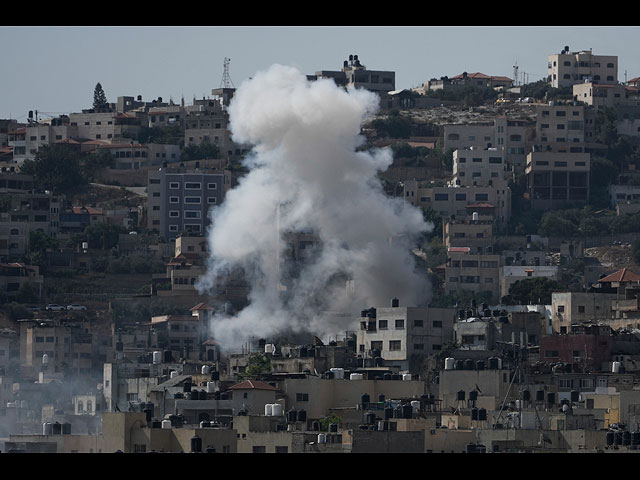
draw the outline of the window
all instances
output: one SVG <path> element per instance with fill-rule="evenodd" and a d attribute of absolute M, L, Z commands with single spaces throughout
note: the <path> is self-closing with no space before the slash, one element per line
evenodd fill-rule
<path fill-rule="evenodd" d="M 424 344 L 414 344 L 414 350 L 424 350 Z"/>
<path fill-rule="evenodd" d="M 401 341 L 399 340 L 393 340 L 389 341 L 389 350 L 392 351 L 397 351 L 401 350 Z"/>
<path fill-rule="evenodd" d="M 201 217 L 201 212 L 199 211 L 184 211 L 184 218 L 189 219 L 200 219 Z"/>
<path fill-rule="evenodd" d="M 179 218 L 179 216 L 180 212 L 176 210 L 171 210 L 173 211 L 169 211 L 169 217 L 174 218 Z"/>
<path fill-rule="evenodd" d="M 436 328 L 442 328 L 442 321 L 434 320 L 432 324 L 433 327 Z"/>
<path fill-rule="evenodd" d="M 384 329 L 387 329 L 388 327 L 388 321 L 386 320 L 379 320 L 378 326 L 380 330 Z"/>
<path fill-rule="evenodd" d="M 545 357 L 547 358 L 551 358 L 558 357 L 558 351 L 550 350 L 545 350 Z"/>
<path fill-rule="evenodd" d="M 252 453 L 266 453 L 266 447 L 264 446 L 253 446 Z"/>
<path fill-rule="evenodd" d="M 456 193 L 455 196 L 455 200 L 458 201 L 466 201 L 466 193 Z"/>
<path fill-rule="evenodd" d="M 179 203 L 179 197 L 174 196 L 170 196 L 172 197 L 169 197 L 169 203 L 174 203 L 172 204 Z M 155 196 L 155 193 L 154 194 Z"/>
<path fill-rule="evenodd" d="M 447 201 L 448 199 L 448 194 L 444 193 L 436 193 L 434 197 L 435 201 Z"/>
<path fill-rule="evenodd" d="M 169 188 L 172 189 L 179 189 L 180 185 L 179 186 L 179 182 L 170 182 L 169 184 Z"/>
<path fill-rule="evenodd" d="M 217 201 L 216 197 L 208 197 L 207 202 L 209 204 L 216 204 L 217 202 Z"/>
<path fill-rule="evenodd" d="M 288 446 L 276 446 L 275 449 L 275 453 L 288 453 Z"/>
<path fill-rule="evenodd" d="M 414 327 L 423 327 L 423 320 L 414 320 Z"/>
<path fill-rule="evenodd" d="M 372 341 L 371 344 L 371 350 L 377 350 L 381 351 L 383 348 L 383 342 L 381 341 Z"/>
<path fill-rule="evenodd" d="M 395 328 L 398 329 L 403 329 L 405 328 L 404 319 L 396 319 L 395 322 Z"/>
<path fill-rule="evenodd" d="M 296 401 L 301 402 L 307 402 L 309 401 L 309 397 L 308 393 L 297 393 L 296 396 Z"/>
<path fill-rule="evenodd" d="M 185 197 L 184 199 L 184 203 L 195 204 L 200 204 L 201 202 L 201 198 L 199 197 Z"/>
<path fill-rule="evenodd" d="M 581 305 L 579 305 L 578 308 L 578 312 L 581 313 L 585 313 L 585 306 Z"/>
<path fill-rule="evenodd" d="M 217 184 L 215 183 L 208 183 L 207 186 L 208 189 L 217 189 Z"/>
<path fill-rule="evenodd" d="M 199 182 L 186 182 L 185 185 L 185 189 L 201 189 L 201 183 Z"/>

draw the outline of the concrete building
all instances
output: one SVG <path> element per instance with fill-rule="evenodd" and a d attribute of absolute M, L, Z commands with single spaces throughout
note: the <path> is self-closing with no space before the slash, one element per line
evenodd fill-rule
<path fill-rule="evenodd" d="M 40 299 L 42 298 L 44 277 L 39 272 L 39 267 L 36 265 L 29 265 L 22 263 L 10 263 L 8 264 L 0 264 L 0 293 L 8 299 L 10 299 L 19 293 L 23 287 L 30 287 L 32 292 Z"/>
<path fill-rule="evenodd" d="M 468 149 L 453 151 L 453 176 L 450 184 L 457 186 L 494 186 L 498 188 L 507 186 L 505 180 L 508 180 L 508 168 L 506 164 L 504 148 L 497 148 L 479 149 L 475 147 L 471 147 Z"/>
<path fill-rule="evenodd" d="M 226 190 L 229 186 L 224 173 L 202 173 L 197 171 L 189 173 L 174 173 L 163 168 L 156 170 L 150 170 L 148 176 L 148 228 L 157 231 L 168 239 L 174 239 L 182 232 L 191 232 L 203 234 L 209 224 L 209 210 L 222 202 Z"/>
<path fill-rule="evenodd" d="M 548 57 L 548 79 L 552 87 L 556 88 L 569 87 L 573 85 L 583 83 L 588 79 L 601 84 L 616 84 L 618 81 L 618 57 L 607 55 L 594 55 L 591 50 L 588 51 L 584 50 L 572 53 L 566 45 L 559 54 L 553 54 Z"/>
<path fill-rule="evenodd" d="M 495 219 L 496 228 L 500 229 L 508 222 L 511 212 L 511 190 L 507 185 L 457 187 L 453 186 L 437 186 L 433 183 L 414 180 L 403 181 L 403 195 L 406 200 L 417 207 L 432 208 L 443 218 L 449 218 L 453 216 L 457 219 L 472 217 L 473 212 L 481 212 L 489 208 L 492 212 Z"/>
<path fill-rule="evenodd" d="M 527 189 L 532 209 L 542 209 L 565 208 L 571 205 L 583 205 L 588 202 L 590 189 L 590 153 L 566 153 L 533 151 L 527 157 L 526 171 L 527 179 Z"/>
<path fill-rule="evenodd" d="M 439 351 L 444 343 L 452 337 L 455 309 L 403 307 L 398 306 L 382 307 L 363 311 L 362 316 L 359 320 L 359 328 L 356 333 L 357 337 L 358 352 L 373 357 L 383 357 L 386 366 L 397 365 L 400 369 L 413 372 L 417 371 L 424 358 Z"/>
<path fill-rule="evenodd" d="M 307 75 L 307 78 L 312 81 L 320 78 L 329 79 L 333 79 L 338 86 L 347 87 L 361 88 L 380 93 L 390 92 L 395 90 L 395 72 L 391 71 L 384 71 L 368 70 L 360 61 L 357 55 L 349 55 L 349 59 L 343 62 L 343 68 L 339 71 L 328 71 L 326 70 L 318 71 L 313 75 Z"/>
<path fill-rule="evenodd" d="M 447 294 L 454 293 L 461 290 L 478 294 L 486 292 L 490 295 L 492 302 L 499 302 L 500 298 L 500 275 L 501 259 L 500 255 L 490 254 L 478 254 L 462 251 L 456 251 L 450 247 L 445 269 L 445 283 L 444 287 Z"/>
<path fill-rule="evenodd" d="M 97 150 L 106 150 L 110 152 L 114 158 L 113 169 L 120 170 L 125 170 L 138 169 L 151 166 L 161 165 L 165 162 L 179 162 L 182 151 L 178 145 L 164 144 L 141 144 L 130 141 L 127 142 L 104 144 L 97 147 Z"/>
<path fill-rule="evenodd" d="M 576 153 L 585 152 L 587 138 L 585 132 L 589 129 L 586 123 L 588 115 L 585 106 L 572 104 L 558 104 L 553 101 L 545 105 L 539 105 L 536 109 L 536 120 L 534 144 L 534 151 L 547 151 Z"/>
<path fill-rule="evenodd" d="M 623 297 L 617 294 L 613 293 L 577 292 L 554 292 L 552 295 L 552 323 L 553 331 L 557 333 L 568 333 L 572 324 L 583 323 L 585 322 L 612 319 L 613 317 L 612 305 L 614 301 Z"/>
<path fill-rule="evenodd" d="M 584 83 L 573 85 L 573 94 L 575 99 L 595 108 L 627 106 L 636 106 L 640 105 L 640 100 L 637 87 L 631 87 L 621 84 L 603 84 L 592 82 Z"/>
<path fill-rule="evenodd" d="M 443 228 L 443 243 L 445 247 L 468 247 L 471 253 L 478 254 L 486 254 L 493 253 L 494 240 L 493 233 L 493 221 L 490 219 L 479 219 L 475 220 L 473 219 L 451 220 L 445 218 Z"/>

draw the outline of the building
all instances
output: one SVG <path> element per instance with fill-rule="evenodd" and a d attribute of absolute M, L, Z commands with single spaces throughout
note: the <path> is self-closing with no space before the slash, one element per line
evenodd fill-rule
<path fill-rule="evenodd" d="M 632 87 L 621 84 L 603 84 L 592 82 L 584 83 L 573 85 L 573 94 L 575 99 L 596 108 L 627 106 L 636 106 L 640 105 L 640 100 L 637 87 Z"/>
<path fill-rule="evenodd" d="M 405 180 L 403 184 L 403 194 L 405 199 L 415 206 L 423 208 L 431 208 L 443 218 L 449 218 L 462 219 L 472 217 L 474 212 L 483 212 L 488 209 L 494 217 L 496 228 L 501 229 L 508 221 L 511 214 L 511 189 L 507 186 L 484 186 L 480 185 L 472 186 L 439 186 L 432 182 L 412 180 Z"/>
<path fill-rule="evenodd" d="M 108 150 L 114 158 L 112 169 L 125 170 L 138 169 L 151 166 L 161 165 L 165 162 L 179 162 L 181 150 L 178 145 L 166 144 L 141 144 L 131 141 L 119 143 L 103 144 L 98 146 L 96 150 Z"/>
<path fill-rule="evenodd" d="M 605 321 L 614 317 L 612 307 L 614 301 L 625 296 L 614 293 L 580 292 L 554 292 L 552 295 L 552 323 L 553 331 L 557 333 L 569 333 L 571 325 L 581 323 L 597 321 Z"/>
<path fill-rule="evenodd" d="M 532 208 L 539 209 L 567 208 L 572 205 L 583 205 L 588 202 L 590 190 L 590 153 L 562 153 L 550 151 L 532 151 L 527 157 L 526 172 L 527 178 L 527 191 Z"/>
<path fill-rule="evenodd" d="M 349 55 L 349 59 L 343 62 L 343 68 L 339 71 L 318 71 L 313 75 L 307 75 L 308 79 L 313 81 L 321 78 L 328 79 L 333 79 L 338 86 L 345 87 L 363 88 L 372 91 L 380 93 L 390 92 L 395 90 L 395 72 L 389 71 L 380 71 L 368 70 L 360 61 L 357 55 Z"/>
<path fill-rule="evenodd" d="M 557 266 L 535 265 L 504 265 L 500 271 L 500 281 L 501 297 L 504 297 L 508 295 L 511 287 L 515 282 L 528 279 L 529 278 L 546 278 L 554 280 L 558 280 L 559 276 L 559 271 Z"/>
<path fill-rule="evenodd" d="M 536 118 L 534 146 L 534 151 L 549 151 L 574 153 L 585 152 L 586 131 L 589 130 L 587 123 L 589 115 L 584 105 L 572 104 L 559 104 L 551 102 L 545 105 L 536 106 Z"/>
<path fill-rule="evenodd" d="M 444 343 L 452 337 L 455 309 L 407 307 L 400 307 L 394 299 L 391 307 L 381 307 L 363 311 L 359 323 L 359 328 L 356 333 L 357 337 L 358 352 L 369 357 L 381 357 L 384 361 L 385 366 L 397 365 L 400 369 L 415 372 L 426 357 L 441 350 Z"/>
<path fill-rule="evenodd" d="M 39 272 L 39 267 L 36 265 L 27 265 L 23 263 L 10 263 L 8 264 L 0 264 L 0 295 L 10 298 L 20 293 L 23 288 L 29 287 L 33 293 L 38 299 L 42 299 L 42 293 L 44 278 Z"/>
<path fill-rule="evenodd" d="M 471 147 L 468 149 L 453 151 L 453 177 L 451 181 L 451 185 L 462 186 L 494 186 L 497 188 L 503 188 L 507 187 L 507 174 L 508 168 L 506 164 L 505 157 L 504 148 L 494 148 L 480 149 L 476 147 Z"/>
<path fill-rule="evenodd" d="M 468 247 L 472 253 L 483 254 L 492 253 L 494 244 L 493 229 L 493 220 L 484 218 L 479 219 L 469 218 L 458 220 L 445 219 L 443 227 L 443 243 L 445 247 Z"/>
<path fill-rule="evenodd" d="M 588 80 L 602 84 L 616 84 L 618 81 L 618 57 L 607 55 L 594 55 L 591 50 L 587 51 L 570 52 L 569 47 L 565 46 L 559 54 L 553 54 L 548 57 L 548 80 L 553 88 L 557 88 L 570 87 L 576 84 L 581 84 Z"/>
<path fill-rule="evenodd" d="M 494 254 L 478 254 L 459 248 L 449 248 L 445 271 L 445 281 L 444 288 L 447 295 L 461 291 L 471 292 L 475 294 L 485 294 L 490 296 L 491 302 L 500 302 L 500 278 L 501 256 Z"/>
<path fill-rule="evenodd" d="M 148 176 L 148 228 L 156 231 L 168 239 L 174 239 L 181 233 L 191 232 L 203 235 L 210 221 L 209 214 L 210 209 L 223 201 L 225 191 L 229 187 L 226 177 L 223 172 L 213 173 L 203 173 L 196 171 L 188 173 L 180 173 L 168 171 L 165 167 L 157 170 L 150 170 Z"/>

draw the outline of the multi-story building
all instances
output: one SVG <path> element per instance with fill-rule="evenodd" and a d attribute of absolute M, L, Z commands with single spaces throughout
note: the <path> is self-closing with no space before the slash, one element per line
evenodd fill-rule
<path fill-rule="evenodd" d="M 507 167 L 505 160 L 505 153 L 503 148 L 496 148 L 480 149 L 476 147 L 471 147 L 468 149 L 453 151 L 453 176 L 451 182 L 452 185 L 461 186 L 488 186 L 492 185 L 506 187 Z"/>
<path fill-rule="evenodd" d="M 0 223 L 5 224 L 11 224 L 20 223 L 25 226 L 29 232 L 39 230 L 52 237 L 55 237 L 59 231 L 59 217 L 64 196 L 54 196 L 51 192 L 37 193 L 30 193 L 25 192 L 11 194 L 9 201 L 9 207 L 6 212 L 0 212 Z"/>
<path fill-rule="evenodd" d="M 228 185 L 224 173 L 201 173 L 196 171 L 189 173 L 173 173 L 164 168 L 157 169 L 149 171 L 148 180 L 148 228 L 157 231 L 168 239 L 174 239 L 179 233 L 184 232 L 204 233 L 209 223 L 209 209 L 221 203 Z"/>
<path fill-rule="evenodd" d="M 455 293 L 459 291 L 465 291 L 477 294 L 489 291 L 492 302 L 500 302 L 500 278 L 501 256 L 493 254 L 479 254 L 471 253 L 470 249 L 462 247 L 451 247 L 448 252 L 448 256 L 445 268 L 445 280 L 444 289 L 447 294 Z"/>
<path fill-rule="evenodd" d="M 506 181 L 496 182 L 492 185 L 482 186 L 437 186 L 431 182 L 423 182 L 415 180 L 408 180 L 403 183 L 404 197 L 410 203 L 418 207 L 426 208 L 431 207 L 443 218 L 455 217 L 457 219 L 462 219 L 466 217 L 471 217 L 473 213 L 482 210 L 491 209 L 495 219 L 496 225 L 499 228 L 508 222 L 511 212 L 511 191 Z"/>
<path fill-rule="evenodd" d="M 426 91 L 432 91 L 445 89 L 457 86 L 472 86 L 490 88 L 502 87 L 509 88 L 513 85 L 513 79 L 503 76 L 492 76 L 477 72 L 472 73 L 465 72 L 451 77 L 444 76 L 439 79 L 434 78 L 425 83 L 424 87 Z"/>
<path fill-rule="evenodd" d="M 527 157 L 527 162 L 525 172 L 527 176 L 527 189 L 532 208 L 537 209 L 549 209 L 565 207 L 572 205 L 584 205 L 589 201 L 590 153 L 570 153 L 547 151 L 533 151 Z"/>
<path fill-rule="evenodd" d="M 570 52 L 568 46 L 565 46 L 563 50 L 558 54 L 553 54 L 548 57 L 548 80 L 553 88 L 570 87 L 575 84 L 584 83 L 586 79 L 603 84 L 615 84 L 618 80 L 618 56 L 594 55 L 591 50 L 588 51 Z"/>
<path fill-rule="evenodd" d="M 455 309 L 401 307 L 395 300 L 391 307 L 384 307 L 367 310 L 362 312 L 357 333 L 358 352 L 368 356 L 384 358 L 385 365 L 396 365 L 402 370 L 415 371 L 421 364 L 425 357 L 441 350 L 444 343 L 452 338 Z"/>
<path fill-rule="evenodd" d="M 611 320 L 614 316 L 614 312 L 612 306 L 615 301 L 625 297 L 616 293 L 584 292 L 554 292 L 552 295 L 552 323 L 553 331 L 557 333 L 568 333 L 572 324 L 603 320 Z"/>
<path fill-rule="evenodd" d="M 637 87 L 631 87 L 620 84 L 603 84 L 592 82 L 586 82 L 579 84 L 573 85 L 573 94 L 575 99 L 595 108 L 608 107 L 631 106 L 636 106 L 640 105 L 640 100 Z"/>
<path fill-rule="evenodd" d="M 10 298 L 12 295 L 16 294 L 26 285 L 31 286 L 33 293 L 42 299 L 43 276 L 39 272 L 39 267 L 35 265 L 28 265 L 21 263 L 11 263 L 9 264 L 0 264 L 0 294 L 5 295 Z"/>
<path fill-rule="evenodd" d="M 395 90 L 395 72 L 391 71 L 381 71 L 367 70 L 365 66 L 361 63 L 357 55 L 349 55 L 349 59 L 343 62 L 343 68 L 339 71 L 332 71 L 322 70 L 306 77 L 310 80 L 316 80 L 320 78 L 324 78 L 333 79 L 338 86 L 347 87 L 363 88 L 372 91 L 382 93 L 389 92 Z"/>
<path fill-rule="evenodd" d="M 91 110 L 85 110 L 81 113 L 73 113 L 69 114 L 69 121 L 71 127 L 77 126 L 77 133 L 79 137 L 94 140 L 100 140 L 110 142 L 121 141 L 125 138 L 135 138 L 139 131 L 141 126 L 141 119 L 134 113 L 116 113 L 115 111 L 103 112 L 95 112 Z"/>
<path fill-rule="evenodd" d="M 445 219 L 443 227 L 443 243 L 445 247 L 469 247 L 471 252 L 480 254 L 493 252 L 494 239 L 493 236 L 493 219 L 481 219 L 471 219 L 455 220 Z"/>
<path fill-rule="evenodd" d="M 180 160 L 181 152 L 179 145 L 165 144 L 140 144 L 132 142 L 104 144 L 98 146 L 97 150 L 109 150 L 114 159 L 113 169 L 137 169 L 150 166 L 160 165 L 164 162 L 177 162 Z"/>
<path fill-rule="evenodd" d="M 72 125 L 69 117 L 65 115 L 45 121 L 35 122 L 30 123 L 26 128 L 25 136 L 27 157 L 31 159 L 34 158 L 36 153 L 42 146 L 62 142 L 70 139 L 79 137 L 79 127 L 75 124 Z"/>
<path fill-rule="evenodd" d="M 534 142 L 535 150 L 546 151 L 568 152 L 572 153 L 585 151 L 585 136 L 587 111 L 583 105 L 565 104 L 558 104 L 550 102 L 546 105 L 541 105 L 537 107 L 536 125 Z"/>
<path fill-rule="evenodd" d="M 27 158 L 26 137 L 26 126 L 18 125 L 14 128 L 9 130 L 7 135 L 8 137 L 8 146 L 13 150 L 13 159 L 19 166 Z"/>

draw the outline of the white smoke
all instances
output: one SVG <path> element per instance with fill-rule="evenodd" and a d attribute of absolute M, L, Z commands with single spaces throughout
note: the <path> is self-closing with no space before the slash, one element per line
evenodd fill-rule
<path fill-rule="evenodd" d="M 355 313 L 371 306 L 386 306 L 393 296 L 401 298 L 404 305 L 427 304 L 431 290 L 426 278 L 414 272 L 414 263 L 410 249 L 418 235 L 431 229 L 419 210 L 401 199 L 386 196 L 376 175 L 393 163 L 390 149 L 380 149 L 373 152 L 357 151 L 365 140 L 360 134 L 361 124 L 378 110 L 379 97 L 370 91 L 338 88 L 332 80 L 310 81 L 296 69 L 276 64 L 240 85 L 229 108 L 230 128 L 235 142 L 255 146 L 244 162 L 249 171 L 227 195 L 224 202 L 212 210 L 209 243 L 211 255 L 207 274 L 201 277 L 198 287 L 201 292 L 211 291 L 220 273 L 234 267 L 244 268 L 251 286 L 250 304 L 234 316 L 218 315 L 213 321 L 214 336 L 226 348 L 236 348 L 252 336 L 266 338 L 281 331 L 307 331 L 320 337 L 354 328 Z M 283 233 L 312 230 L 321 239 L 316 256 L 293 278 L 286 278 L 280 266 L 284 248 Z M 354 313 L 352 323 L 334 325 L 320 314 L 325 310 Z M 344 274 L 353 287 L 349 293 L 344 282 L 330 282 L 337 274 Z M 282 285 L 286 285 L 286 295 L 282 295 Z"/>

